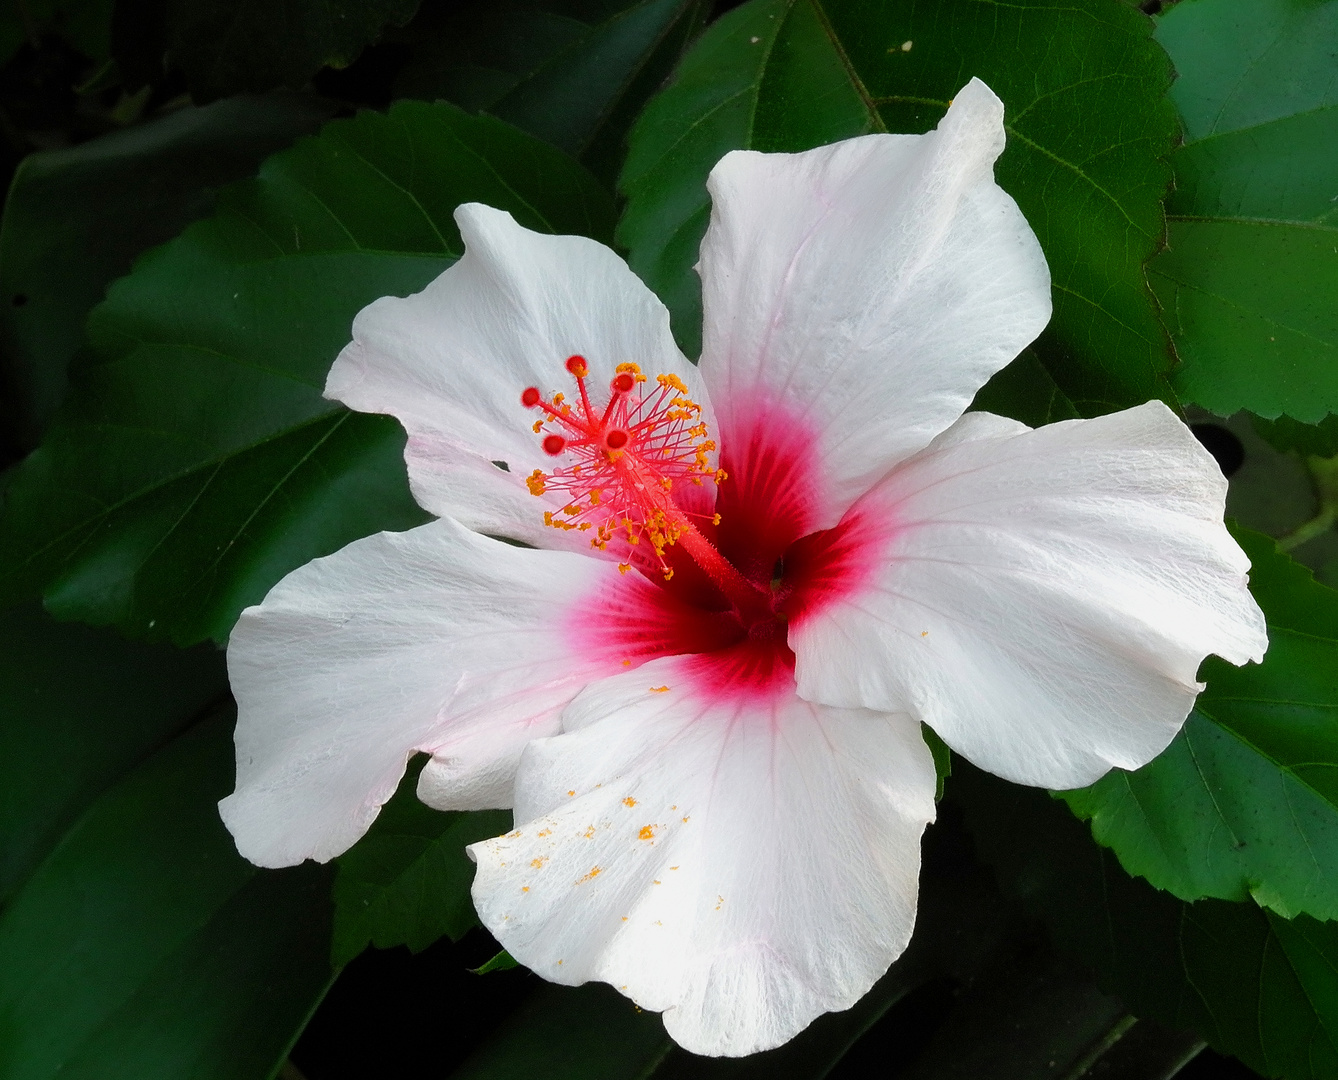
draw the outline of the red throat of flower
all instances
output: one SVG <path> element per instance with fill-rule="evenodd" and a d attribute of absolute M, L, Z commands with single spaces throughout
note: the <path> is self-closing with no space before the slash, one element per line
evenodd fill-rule
<path fill-rule="evenodd" d="M 558 460 L 550 473 L 538 469 L 526 480 L 532 495 L 559 492 L 568 500 L 559 512 L 544 512 L 545 525 L 562 530 L 588 532 L 592 547 L 606 551 L 610 542 L 626 545 L 669 578 L 674 574 L 666 559 L 666 549 L 675 544 L 694 560 L 748 622 L 772 616 L 772 596 L 739 573 L 703 534 L 694 518 L 719 524 L 719 515 L 702 515 L 683 508 L 680 494 L 687 485 L 700 486 L 708 479 L 721 484 L 727 475 L 710 462 L 716 444 L 710 439 L 700 406 L 688 397 L 686 385 L 674 374 L 660 374 L 652 385 L 636 364 L 622 363 L 610 383 L 607 402 L 593 403 L 587 385 L 588 365 L 582 356 L 571 356 L 564 365 L 576 383 L 579 399 L 574 405 L 560 392 L 546 400 L 537 387 L 524 389 L 520 403 L 545 414 L 532 425 L 546 453 Z M 631 561 L 619 564 L 624 573 L 631 568 Z"/>

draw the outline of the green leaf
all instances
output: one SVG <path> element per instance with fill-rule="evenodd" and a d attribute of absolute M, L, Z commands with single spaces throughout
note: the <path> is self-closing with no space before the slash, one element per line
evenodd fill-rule
<path fill-rule="evenodd" d="M 443 936 L 457 940 L 478 923 L 469 893 L 475 867 L 464 851 L 467 845 L 510 830 L 510 811 L 448 813 L 432 810 L 416 798 L 415 789 L 420 765 L 409 769 L 392 799 L 385 804 L 370 831 L 355 846 L 339 858 L 334 894 L 335 908 L 333 959 L 337 967 L 345 964 L 370 944 L 382 949 L 404 944 L 413 952 L 421 951 Z"/>
<path fill-rule="evenodd" d="M 499 971 L 512 970 L 520 966 L 518 962 L 505 950 L 501 950 L 477 968 L 470 969 L 472 973 L 480 975 L 490 974 Z"/>
<path fill-rule="evenodd" d="M 226 708 L 170 742 L 95 800 L 8 903 L 0 919 L 0 1072 L 9 1080 L 142 1080 L 146 1077 L 188 1076 L 202 1080 L 251 1080 L 272 1074 L 334 975 L 328 961 L 330 932 L 329 870 L 313 866 L 262 874 L 239 857 L 217 814 L 216 803 L 232 782 L 232 711 Z M 100 720 L 96 712 L 84 717 L 91 726 Z M 46 688 L 61 695 L 64 682 Z"/>
<path fill-rule="evenodd" d="M 1049 926 L 1059 944 L 1096 969 L 1104 989 L 1119 995 L 1136 1015 L 1155 1019 L 1174 1029 L 1193 1028 L 1215 1048 L 1238 1057 L 1265 1076 L 1297 1080 L 1319 1080 L 1338 1073 L 1338 923 L 1318 921 L 1303 915 L 1290 921 L 1253 904 L 1211 900 L 1186 903 L 1123 873 L 1111 854 L 1092 844 L 1085 827 L 1041 791 L 1009 785 L 963 764 L 954 775 L 948 798 L 964 808 L 980 854 L 995 866 L 1005 890 L 1021 897 Z"/>
<path fill-rule="evenodd" d="M 1164 307 L 1181 362 L 1172 377 L 1180 396 L 1224 416 L 1245 408 L 1270 419 L 1282 413 L 1311 424 L 1338 410 L 1338 208 L 1338 83 L 1333 78 L 1334 55 L 1338 54 L 1338 1 L 1266 0 L 1243 5 L 1230 0 L 1184 0 L 1162 17 L 1156 34 L 1180 73 L 1170 92 L 1186 124 L 1186 143 L 1173 157 L 1177 188 L 1168 203 L 1168 247 L 1149 267 L 1149 279 Z"/>
<path fill-rule="evenodd" d="M 932 755 L 936 772 L 936 785 L 935 800 L 940 800 L 943 796 L 945 788 L 945 781 L 951 776 L 952 768 L 952 757 L 950 748 L 942 740 L 928 725 L 922 723 L 921 727 L 924 740 Z"/>
<path fill-rule="evenodd" d="M 1236 668 L 1213 657 L 1201 671 L 1208 684 L 1183 730 L 1161 756 L 1137 771 L 1114 770 L 1091 787 L 1063 795 L 1076 814 L 1091 819 L 1094 838 L 1115 851 L 1125 869 L 1186 900 L 1208 897 L 1256 901 L 1288 918 L 1302 912 L 1324 919 L 1338 919 L 1338 593 L 1315 582 L 1307 569 L 1278 552 L 1270 539 L 1240 530 L 1237 535 L 1252 560 L 1251 587 L 1268 620 L 1270 644 L 1263 664 Z"/>
<path fill-rule="evenodd" d="M 451 216 L 457 204 L 475 199 L 509 210 L 527 227 L 609 238 L 611 201 L 589 174 L 556 150 L 494 119 L 469 116 L 449 105 L 403 102 L 389 112 L 339 121 L 264 164 L 260 177 L 223 191 L 216 216 L 191 226 L 179 239 L 146 255 L 89 319 L 94 360 L 78 372 L 66 406 L 37 451 L 15 472 L 0 528 L 0 600 L 41 594 L 58 615 L 181 643 L 226 638 L 241 607 L 257 602 L 288 571 L 372 531 L 412 527 L 427 518 L 409 497 L 402 460 L 403 430 L 390 418 L 349 413 L 321 396 L 325 375 L 359 310 L 378 296 L 417 292 L 460 256 L 461 242 Z"/>
<path fill-rule="evenodd" d="M 242 92 L 263 92 L 282 86 L 298 88 L 324 66 L 342 68 L 353 62 L 367 45 L 375 41 L 387 25 L 401 26 L 414 16 L 419 0 L 291 0 L 278 4 L 247 0 L 161 0 L 156 10 L 149 7 L 151 26 L 137 28 L 140 34 L 151 33 L 164 45 L 166 67 L 182 72 L 193 96 L 199 103 Z"/>
<path fill-rule="evenodd" d="M 191 723 L 203 709 L 226 693 L 227 683 L 222 654 L 208 645 L 187 652 L 128 642 L 113 634 L 76 625 L 57 625 L 33 604 L 0 612 L 0 902 L 13 892 L 89 805 L 125 772 Z"/>
<path fill-rule="evenodd" d="M 692 355 L 700 349 L 700 289 L 692 269 L 710 210 L 704 183 L 711 167 L 728 150 L 795 151 L 873 131 L 922 132 L 936 125 L 951 98 L 973 75 L 984 79 L 1005 102 L 1009 144 L 996 169 L 999 182 L 1018 202 L 1042 243 L 1055 281 L 1055 318 L 1035 347 L 1041 361 L 1083 413 L 1099 412 L 1165 395 L 1168 343 L 1145 284 L 1143 264 L 1160 246 L 1163 228 L 1161 202 L 1170 174 L 1161 159 L 1175 142 L 1175 117 L 1163 95 L 1171 73 L 1143 15 L 1117 0 L 1042 1 L 1005 5 L 963 0 L 911 6 L 887 0 L 751 0 L 714 24 L 683 61 L 673 84 L 652 102 L 635 128 L 620 184 L 629 201 L 618 232 L 635 268 L 669 305 L 679 340 Z"/>
<path fill-rule="evenodd" d="M 29 154 L 19 166 L 6 201 L 0 235 L 0 338 L 11 384 L 6 411 L 25 450 L 34 447 L 65 392 L 68 365 L 84 340 L 84 320 L 114 279 L 129 272 L 135 258 L 149 248 L 169 240 L 190 222 L 210 212 L 218 188 L 253 174 L 264 158 L 315 130 L 333 114 L 333 105 L 308 95 L 278 94 L 230 99 L 202 108 L 185 107 L 150 122 L 69 148 Z"/>
<path fill-rule="evenodd" d="M 971 408 L 1013 418 L 1034 428 L 1058 421 L 1075 418 L 1079 415 L 1072 402 L 1041 363 L 1032 349 L 1028 348 L 1006 367 L 998 372 L 978 391 Z"/>
<path fill-rule="evenodd" d="M 703 0 L 552 0 L 538 3 L 511 2 L 427 10 L 398 37 L 413 45 L 413 57 L 396 80 L 396 96 L 449 100 L 470 111 L 481 110 L 509 122 L 571 153 L 611 184 L 622 159 L 626 134 L 646 100 L 658 89 L 699 27 L 709 5 Z"/>
<path fill-rule="evenodd" d="M 1275 448 L 1284 451 L 1293 451 L 1304 456 L 1316 456 L 1326 458 L 1338 456 L 1338 415 L 1332 414 L 1317 424 L 1304 424 L 1284 415 L 1272 420 L 1252 417 L 1254 429 Z"/>

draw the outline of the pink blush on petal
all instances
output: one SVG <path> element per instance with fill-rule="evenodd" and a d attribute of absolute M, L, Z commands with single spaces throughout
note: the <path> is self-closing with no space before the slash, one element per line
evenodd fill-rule
<path fill-rule="evenodd" d="M 851 508 L 835 527 L 801 537 L 785 554 L 785 583 L 791 590 L 784 602 L 784 609 L 791 624 L 797 624 L 828 605 L 855 596 L 869 586 L 887 557 L 889 547 L 901 530 L 892 511 L 875 503 L 862 501 Z"/>
<path fill-rule="evenodd" d="M 706 702 L 764 705 L 794 691 L 795 657 L 788 644 L 788 627 L 826 606 L 866 588 L 897 531 L 892 514 L 875 503 L 857 503 L 833 529 L 808 532 L 819 515 L 821 483 L 814 435 L 804 421 L 763 401 L 750 399 L 743 408 L 733 408 L 720 463 L 727 475 L 717 487 L 718 522 L 703 527 L 718 551 L 761 597 L 761 603 L 742 608 L 732 603 L 676 544 L 666 549 L 662 561 L 676 572 L 662 575 L 655 567 L 631 566 L 568 616 L 563 629 L 584 661 L 611 674 L 663 657 L 678 657 L 679 688 Z"/>
<path fill-rule="evenodd" d="M 756 634 L 725 648 L 684 658 L 681 667 L 685 688 L 692 696 L 709 703 L 726 703 L 741 706 L 766 706 L 794 693 L 795 656 L 786 641 L 784 624 L 778 621 L 771 624 L 771 633 Z"/>
<path fill-rule="evenodd" d="M 810 531 L 821 507 L 821 478 L 817 454 L 818 437 L 811 424 L 782 406 L 765 400 L 761 395 L 750 396 L 726 411 L 730 421 L 721 429 L 721 465 L 728 477 L 719 485 L 716 506 L 721 518 L 715 537 L 722 554 L 752 580 L 769 585 L 773 568 L 793 542 Z"/>
<path fill-rule="evenodd" d="M 715 609 L 692 602 L 692 594 L 669 588 L 633 570 L 625 574 L 572 613 L 565 629 L 582 655 L 614 672 L 637 666 L 659 657 L 715 651 L 734 644 L 746 637 L 746 631 L 731 611 Z"/>

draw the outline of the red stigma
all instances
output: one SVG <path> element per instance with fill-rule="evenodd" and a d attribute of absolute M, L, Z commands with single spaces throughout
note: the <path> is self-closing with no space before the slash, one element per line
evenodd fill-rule
<path fill-rule="evenodd" d="M 541 399 L 541 394 L 537 387 L 529 387 L 522 392 L 521 401 L 522 405 L 527 408 L 533 408 L 537 406 Z"/>
<path fill-rule="evenodd" d="M 538 468 L 524 481 L 532 494 L 563 497 L 561 509 L 544 511 L 544 524 L 559 530 L 588 532 L 591 546 L 603 552 L 611 542 L 625 559 L 619 569 L 659 567 L 666 581 L 674 575 L 665 550 L 677 544 L 751 622 L 771 617 L 771 592 L 746 580 L 714 547 L 693 519 L 714 527 L 720 519 L 692 489 L 724 480 L 726 475 L 710 460 L 717 444 L 709 438 L 701 407 L 688 397 L 688 388 L 676 374 L 660 374 L 650 383 L 634 362 L 616 366 L 607 402 L 592 402 L 586 382 L 589 368 L 584 358 L 573 354 L 564 365 L 576 381 L 579 401 L 568 402 L 561 392 L 535 402 L 545 415 L 531 426 L 547 455 L 568 459 L 548 472 Z"/>

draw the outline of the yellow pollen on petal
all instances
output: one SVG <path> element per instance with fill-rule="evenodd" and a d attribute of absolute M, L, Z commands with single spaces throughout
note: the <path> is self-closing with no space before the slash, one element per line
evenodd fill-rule
<path fill-rule="evenodd" d="M 594 866 L 588 873 L 577 881 L 576 884 L 582 884 L 591 880 L 596 877 L 602 872 L 602 868 L 598 866 Z"/>
<path fill-rule="evenodd" d="M 542 868 L 549 859 L 543 855 L 532 860 L 530 864 L 534 869 Z"/>
<path fill-rule="evenodd" d="M 624 805 L 630 808 L 637 805 L 637 800 L 630 795 L 622 800 Z"/>
<path fill-rule="evenodd" d="M 584 834 L 584 837 L 588 839 L 593 839 L 595 835 L 595 827 L 591 825 Z"/>
<path fill-rule="evenodd" d="M 650 841 L 654 839 L 655 834 L 654 829 L 654 825 L 645 825 L 639 831 L 638 838 L 643 841 Z"/>
<path fill-rule="evenodd" d="M 671 688 L 667 685 L 661 685 L 663 686 L 649 688 L 651 692 L 661 693 L 668 692 Z"/>

